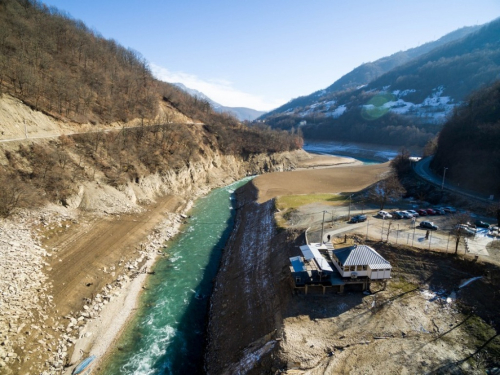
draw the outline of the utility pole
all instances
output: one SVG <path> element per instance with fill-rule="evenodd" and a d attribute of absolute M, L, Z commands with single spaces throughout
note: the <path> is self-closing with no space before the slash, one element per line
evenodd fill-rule
<path fill-rule="evenodd" d="M 352 219 L 351 218 L 351 201 L 352 195 L 353 194 L 349 195 L 349 207 L 348 220 Z"/>
<path fill-rule="evenodd" d="M 441 190 L 442 192 L 444 188 L 445 178 L 446 170 L 449 168 L 445 167 L 444 168 L 442 183 Z"/>
<path fill-rule="evenodd" d="M 324 220 L 326 211 L 323 211 L 323 218 L 322 222 L 321 235 L 321 244 L 323 244 L 323 240 L 324 228 Z"/>
<path fill-rule="evenodd" d="M 369 225 L 369 220 L 367 220 L 367 229 L 366 236 L 366 240 L 368 240 Z"/>
<path fill-rule="evenodd" d="M 396 245 L 398 243 L 399 231 L 399 223 L 398 226 L 397 232 Z"/>
<path fill-rule="evenodd" d="M 413 223 L 414 229 L 413 227 L 414 231 L 413 229 L 412 245 L 412 247 L 414 243 L 414 239 L 415 233 L 416 224 L 415 222 Z"/>

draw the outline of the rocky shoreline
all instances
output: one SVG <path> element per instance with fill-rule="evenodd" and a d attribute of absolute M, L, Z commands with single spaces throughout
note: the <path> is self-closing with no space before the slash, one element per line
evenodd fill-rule
<path fill-rule="evenodd" d="M 176 234 L 183 220 L 182 213 L 190 209 L 190 202 L 216 187 L 226 185 L 246 175 L 294 169 L 297 164 L 297 153 L 285 153 L 276 155 L 256 155 L 245 161 L 232 156 L 217 156 L 164 176 L 153 175 L 142 180 L 140 186 L 129 185 L 116 192 L 111 187 L 87 184 L 82 187 L 69 208 L 54 206 L 40 210 L 20 212 L 11 218 L 1 220 L 0 241 L 0 364 L 0 372 L 8 374 L 23 372 L 48 374 L 71 373 L 69 365 L 74 364 L 90 353 L 103 356 L 118 336 L 133 311 L 149 269 L 165 242 Z M 48 232 L 78 224 L 83 227 L 87 225 L 80 212 L 82 207 L 94 217 L 103 217 L 144 210 L 138 203 L 153 202 L 163 195 L 172 192 L 186 198 L 181 212 L 168 213 L 143 243 L 137 244 L 134 256 L 119 264 L 122 271 L 121 275 L 112 265 L 101 269 L 102 279 L 110 280 L 90 298 L 81 295 L 80 308 L 61 315 L 51 295 L 53 284 L 49 277 L 54 262 L 66 262 L 63 248 L 43 248 L 42 241 Z"/>

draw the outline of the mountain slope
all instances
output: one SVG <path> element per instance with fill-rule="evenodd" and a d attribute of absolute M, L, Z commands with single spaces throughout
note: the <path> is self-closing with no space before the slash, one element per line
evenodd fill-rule
<path fill-rule="evenodd" d="M 445 177 L 464 187 L 482 192 L 485 194 L 499 196 L 500 190 L 500 80 L 491 86 L 474 93 L 467 102 L 456 110 L 453 116 L 444 126 L 439 136 L 437 150 L 433 160 L 431 166 L 437 173 L 442 174 L 444 168 L 448 168 Z"/>
<path fill-rule="evenodd" d="M 300 125 L 307 139 L 329 139 L 412 146 L 422 146 L 439 131 L 441 126 L 452 111 L 472 91 L 489 84 L 500 77 L 500 18 L 459 39 L 440 46 L 380 76 L 362 88 L 326 93 L 317 97 L 314 103 L 300 107 L 291 108 L 284 112 L 266 117 L 266 123 L 274 127 L 286 129 Z"/>
<path fill-rule="evenodd" d="M 243 107 L 230 107 L 224 106 L 214 101 L 207 96 L 203 93 L 197 90 L 186 87 L 183 83 L 174 83 L 173 84 L 189 94 L 194 97 L 207 101 L 216 112 L 223 113 L 229 113 L 234 116 L 241 121 L 252 121 L 256 119 L 266 113 L 265 111 L 260 111 L 249 108 Z"/>
<path fill-rule="evenodd" d="M 354 89 L 367 84 L 394 68 L 401 65 L 442 45 L 461 38 L 479 29 L 479 25 L 478 26 L 464 27 L 447 34 L 436 41 L 426 43 L 421 46 L 398 52 L 375 61 L 363 64 L 343 76 L 325 89 L 317 91 L 309 95 L 294 99 L 282 106 L 268 113 L 270 115 L 277 113 L 281 113 L 294 108 L 312 104 L 324 95 L 345 90 Z"/>

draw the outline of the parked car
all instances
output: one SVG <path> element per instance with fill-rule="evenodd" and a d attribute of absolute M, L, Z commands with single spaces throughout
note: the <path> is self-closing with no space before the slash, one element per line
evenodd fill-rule
<path fill-rule="evenodd" d="M 421 221 L 419 225 L 420 227 L 426 229 L 437 230 L 438 228 L 433 222 L 425 221 Z"/>
<path fill-rule="evenodd" d="M 443 207 L 444 211 L 448 213 L 456 213 L 456 209 L 452 207 Z"/>
<path fill-rule="evenodd" d="M 476 230 L 472 228 L 465 224 L 459 224 L 455 227 L 459 233 L 468 236 L 473 236 L 476 234 Z"/>
<path fill-rule="evenodd" d="M 397 219 L 403 219 L 404 217 L 401 211 L 393 211 L 395 212 L 391 213 L 394 218 Z"/>
<path fill-rule="evenodd" d="M 427 210 L 421 209 L 417 209 L 417 214 L 418 212 L 419 216 L 426 216 L 428 215 L 426 211 Z"/>
<path fill-rule="evenodd" d="M 417 217 L 419 216 L 418 212 L 417 212 L 414 210 L 408 210 L 405 212 L 407 212 L 413 216 L 413 217 Z"/>
<path fill-rule="evenodd" d="M 436 213 L 438 215 L 445 215 L 446 213 L 446 211 L 442 208 L 438 207 L 440 208 L 433 208 L 433 209 Z"/>
<path fill-rule="evenodd" d="M 349 222 L 352 223 L 354 223 L 363 222 L 367 220 L 367 216 L 363 214 L 358 215 L 352 216 Z"/>
<path fill-rule="evenodd" d="M 387 212 L 382 210 L 377 213 L 377 217 L 378 216 L 384 219 L 388 219 L 392 218 L 392 215 Z"/>
<path fill-rule="evenodd" d="M 480 220 L 479 220 L 475 221 L 475 223 L 476 227 L 485 228 L 489 228 L 490 226 L 490 224 Z"/>
<path fill-rule="evenodd" d="M 412 214 L 407 211 L 400 211 L 400 212 L 403 217 L 403 219 L 410 219 L 414 216 Z"/>
<path fill-rule="evenodd" d="M 436 215 L 436 212 L 431 208 L 426 209 L 424 210 L 426 211 L 428 215 Z"/>

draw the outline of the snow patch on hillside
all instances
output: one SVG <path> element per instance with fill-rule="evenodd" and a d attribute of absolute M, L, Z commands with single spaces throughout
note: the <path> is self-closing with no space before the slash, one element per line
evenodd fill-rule
<path fill-rule="evenodd" d="M 422 103 L 414 103 L 401 99 L 411 93 L 417 92 L 415 89 L 399 90 L 395 90 L 391 93 L 398 99 L 385 103 L 382 107 L 387 108 L 392 112 L 402 115 L 410 115 L 429 120 L 436 123 L 442 123 L 455 107 L 458 103 L 453 103 L 453 100 L 448 96 L 442 96 L 444 89 L 442 85 L 433 90 L 431 95 L 424 99 Z M 368 108 L 368 106 L 363 107 Z"/>
<path fill-rule="evenodd" d="M 339 105 L 334 111 L 328 112 L 325 114 L 328 116 L 332 116 L 330 117 L 336 118 L 340 117 L 347 109 L 346 105 Z"/>

